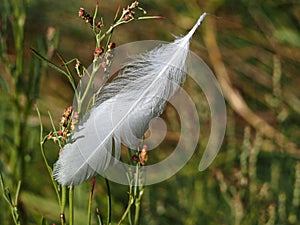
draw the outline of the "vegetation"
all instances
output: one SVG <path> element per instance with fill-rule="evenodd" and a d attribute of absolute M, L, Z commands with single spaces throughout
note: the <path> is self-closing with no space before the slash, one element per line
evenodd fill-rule
<path fill-rule="evenodd" d="M 107 45 L 112 41 L 119 45 L 132 41 L 150 39 L 173 40 L 172 34 L 184 34 L 204 10 L 210 14 L 193 39 L 191 49 L 210 65 L 216 76 L 226 99 L 228 115 L 226 136 L 221 151 L 210 168 L 202 173 L 197 170 L 199 162 L 209 136 L 209 110 L 204 95 L 192 80 L 188 79 L 184 87 L 193 99 L 199 112 L 201 128 L 198 150 L 188 164 L 175 176 L 163 182 L 136 190 L 107 181 L 101 177 L 88 181 L 73 190 L 61 187 L 52 180 L 49 173 L 59 153 L 57 142 L 43 141 L 52 131 L 59 128 L 59 120 L 64 111 L 72 102 L 74 93 L 68 79 L 56 70 L 67 70 L 76 74 L 75 61 L 65 64 L 76 57 L 84 65 L 89 65 L 94 56 L 95 45 L 93 32 L 76 14 L 81 6 L 92 12 L 95 8 L 95 2 L 61 1 L 46 1 L 2 0 L 0 31 L 0 116 L 0 167 L 1 177 L 0 224 L 73 224 L 113 224 L 117 224 L 121 218 L 124 224 L 154 224 L 244 224 L 299 224 L 300 196 L 299 124 L 300 104 L 299 98 L 300 44 L 299 20 L 300 4 L 295 1 L 236 1 L 166 0 L 140 1 L 141 6 L 151 15 L 163 15 L 166 19 L 137 21 L 123 25 L 114 30 L 114 35 L 108 40 Z M 149 162 L 167 157 L 176 144 L 179 131 L 175 114 L 169 106 L 163 116 L 171 129 L 164 143 L 153 153 L 149 154 Z M 116 9 L 121 5 L 120 11 L 132 2 L 102 0 L 99 4 L 98 16 L 104 18 L 103 29 L 107 30 L 113 23 Z M 31 47 L 36 50 L 38 57 L 31 52 Z"/>

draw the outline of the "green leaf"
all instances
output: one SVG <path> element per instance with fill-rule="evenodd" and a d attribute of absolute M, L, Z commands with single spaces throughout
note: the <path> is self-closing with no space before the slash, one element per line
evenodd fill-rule
<path fill-rule="evenodd" d="M 0 76 L 0 89 L 4 90 L 3 91 L 3 92 L 8 93 L 9 89 L 8 85 L 6 81 L 3 76 Z"/>
<path fill-rule="evenodd" d="M 40 59 L 44 61 L 51 67 L 61 73 L 68 77 L 69 75 L 63 70 L 59 67 L 54 64 L 50 61 L 35 50 L 32 48 L 31 47 L 32 52 Z"/>
<path fill-rule="evenodd" d="M 42 217 L 41 221 L 41 225 L 48 225 L 48 223 L 44 217 Z"/>

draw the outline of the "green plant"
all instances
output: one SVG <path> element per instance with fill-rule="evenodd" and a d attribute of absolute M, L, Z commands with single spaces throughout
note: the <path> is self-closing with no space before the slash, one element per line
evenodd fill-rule
<path fill-rule="evenodd" d="M 0 103 L 1 105 L 0 114 L 2 118 L 0 122 L 0 148 L 1 156 L 0 160 L 1 184 L 3 195 L 9 205 L 12 217 L 15 224 L 19 224 L 26 219 L 19 212 L 19 197 L 22 189 L 21 184 L 26 172 L 26 160 L 29 161 L 31 152 L 35 147 L 37 140 L 34 134 L 35 128 L 32 122 L 32 114 L 33 104 L 38 97 L 40 80 L 45 70 L 45 64 L 35 58 L 29 60 L 25 60 L 24 54 L 24 39 L 25 25 L 27 14 L 27 2 L 20 0 L 9 1 L 5 0 L 1 2 L 2 11 L 1 16 L 0 39 L 0 63 L 1 67 L 0 86 Z M 50 58 L 57 43 L 57 35 L 53 29 L 45 38 L 39 38 L 37 42 L 41 52 Z M 9 220 L 7 215 L 0 213 L 0 220 L 8 222 Z M 2 212 L 6 207 L 5 203 L 0 202 Z M 15 199 L 11 200 L 11 192 L 15 192 Z M 13 191 L 15 185 L 17 189 Z"/>
<path fill-rule="evenodd" d="M 66 76 L 73 90 L 76 101 L 76 110 L 71 106 L 67 108 L 60 120 L 58 129 L 57 129 L 50 113 L 49 114 L 52 130 L 48 135 L 43 136 L 44 131 L 41 114 L 37 106 L 36 109 L 40 123 L 40 144 L 41 152 L 55 191 L 60 209 L 60 222 L 62 225 L 67 224 L 74 224 L 74 187 L 73 186 L 67 187 L 59 185 L 54 179 L 52 168 L 49 164 L 44 148 L 44 144 L 49 140 L 53 140 L 60 150 L 63 148 L 79 120 L 85 115 L 94 104 L 97 93 L 101 90 L 102 86 L 92 95 L 89 94 L 93 86 L 94 80 L 99 70 L 103 70 L 105 74 L 103 84 L 111 77 L 109 72 L 111 63 L 112 52 L 115 46 L 111 41 L 112 35 L 115 28 L 121 25 L 136 20 L 143 20 L 147 19 L 162 18 L 159 16 L 138 16 L 138 12 L 142 11 L 142 14 L 146 14 L 145 10 L 140 7 L 138 2 L 135 1 L 120 12 L 120 7 L 116 12 L 113 23 L 104 32 L 104 20 L 102 17 L 97 22 L 98 3 L 93 16 L 89 15 L 83 7 L 79 9 L 78 14 L 91 28 L 95 36 L 96 44 L 90 72 L 86 67 L 81 65 L 80 61 L 76 58 L 66 62 L 61 55 L 58 55 L 64 67 L 64 70 L 51 62 L 45 57 L 34 49 L 31 49 L 37 57 L 59 72 Z M 130 160 L 136 167 L 136 171 L 128 171 L 129 197 L 128 205 L 118 224 L 120 224 L 128 217 L 129 224 L 138 224 L 140 207 L 140 203 L 143 193 L 143 188 L 140 183 L 140 177 L 139 172 L 142 166 L 145 162 L 146 150 L 143 149 L 134 153 L 136 160 Z M 111 224 L 112 205 L 109 181 L 105 178 L 107 190 L 107 220 L 106 224 Z M 91 223 L 93 193 L 96 180 L 93 179 L 89 198 L 87 222 L 90 225 Z M 81 88 L 81 79 L 77 87 L 75 80 L 77 75 L 78 79 L 86 75 L 89 79 L 85 88 Z M 97 207 L 97 213 L 98 223 L 103 225 L 103 219 Z M 67 221 L 65 215 L 67 199 L 69 208 L 69 218 Z M 72 63 L 75 63 L 74 68 L 77 74 L 74 76 L 69 68 Z M 135 202 L 135 212 L 131 216 L 131 208 Z M 88 103 L 86 107 L 85 103 Z"/>

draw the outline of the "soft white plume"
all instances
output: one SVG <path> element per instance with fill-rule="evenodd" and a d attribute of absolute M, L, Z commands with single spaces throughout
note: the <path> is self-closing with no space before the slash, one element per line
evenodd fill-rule
<path fill-rule="evenodd" d="M 171 98 L 178 89 L 179 85 L 184 81 L 186 73 L 186 61 L 189 48 L 189 44 L 192 36 L 205 17 L 206 13 L 203 13 L 194 26 L 186 36 L 178 38 L 172 43 L 162 45 L 144 54 L 135 56 L 130 62 L 125 65 L 120 73 L 111 82 L 104 86 L 99 95 L 95 105 L 81 123 L 77 127 L 69 141 L 63 148 L 55 165 L 53 173 L 55 179 L 62 185 L 77 185 L 98 173 L 105 176 L 105 171 L 109 164 L 113 162 L 112 151 L 114 146 L 116 159 L 120 154 L 121 142 L 131 148 L 136 149 L 139 144 L 142 137 L 148 128 L 150 120 L 161 115 L 165 108 L 167 100 Z"/>

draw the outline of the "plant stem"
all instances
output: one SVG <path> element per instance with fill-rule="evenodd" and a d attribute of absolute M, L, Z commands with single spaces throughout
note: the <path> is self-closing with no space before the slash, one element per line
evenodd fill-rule
<path fill-rule="evenodd" d="M 140 199 L 137 199 L 136 201 L 135 208 L 135 212 L 134 225 L 138 225 L 139 218 L 140 206 Z"/>
<path fill-rule="evenodd" d="M 12 201 L 10 192 L 9 191 L 7 187 L 5 187 L 4 181 L 1 171 L 0 173 L 0 185 L 3 192 L 3 196 L 6 201 L 9 205 L 11 213 L 11 215 L 13 219 L 15 225 L 20 225 L 20 215 L 17 207 L 18 199 L 21 183 L 21 181 L 18 182 L 17 190 L 16 193 L 15 198 L 15 202 Z"/>
<path fill-rule="evenodd" d="M 91 219 L 92 205 L 93 195 L 96 179 L 97 178 L 93 178 L 92 181 L 92 185 L 89 198 L 88 209 L 88 225 L 91 225 Z"/>
<path fill-rule="evenodd" d="M 108 207 L 107 223 L 108 225 L 111 224 L 111 195 L 109 182 L 107 178 L 105 178 L 106 185 L 107 189 L 107 193 Z"/>
<path fill-rule="evenodd" d="M 127 215 L 129 221 L 128 221 L 130 225 L 132 224 L 131 219 L 130 210 L 132 205 L 134 201 L 134 199 L 132 191 L 132 183 L 128 174 L 127 173 L 127 177 L 129 182 L 129 197 L 127 207 L 122 216 L 119 222 L 118 221 L 118 225 L 120 225 L 126 217 Z"/>
<path fill-rule="evenodd" d="M 52 175 L 52 169 L 49 165 L 45 154 L 44 148 L 43 146 L 46 140 L 47 139 L 43 137 L 43 126 L 41 117 L 40 112 L 38 108 L 37 103 L 35 106 L 36 112 L 37 112 L 40 125 L 40 148 L 43 159 L 50 177 L 57 196 L 58 202 L 60 206 L 61 204 L 61 200 L 59 192 L 58 186 Z"/>
<path fill-rule="evenodd" d="M 134 225 L 138 225 L 139 221 L 140 209 L 141 204 L 140 206 L 142 195 L 143 197 L 144 190 L 142 186 L 140 187 L 139 188 L 139 195 L 137 199 L 136 197 L 135 204 L 135 212 Z"/>
<path fill-rule="evenodd" d="M 57 55 L 63 63 L 67 71 L 67 72 L 63 70 L 62 69 L 51 62 L 50 61 L 35 50 L 32 47 L 31 50 L 38 58 L 47 63 L 47 65 L 51 67 L 57 71 L 61 73 L 67 77 L 74 91 L 75 96 L 78 98 L 78 95 L 75 82 L 67 66 L 67 64 L 59 54 L 57 54 Z"/>
<path fill-rule="evenodd" d="M 74 206 L 73 202 L 74 196 L 74 186 L 70 186 L 69 191 L 69 224 L 72 225 L 73 225 L 74 217 Z"/>
<path fill-rule="evenodd" d="M 94 82 L 95 75 L 96 75 L 101 65 L 101 64 L 96 62 L 98 61 L 96 60 L 93 61 L 93 67 L 91 75 L 90 73 L 90 78 L 88 83 L 82 96 L 80 96 L 77 98 L 78 110 L 77 110 L 80 115 L 81 111 L 82 104 L 84 101 L 87 95 L 90 90 L 92 85 Z M 88 73 L 88 71 L 85 72 Z"/>
<path fill-rule="evenodd" d="M 134 197 L 133 199 L 132 195 L 130 195 L 129 198 L 128 204 L 126 209 L 123 214 L 119 222 L 118 221 L 118 225 L 120 225 L 126 217 L 130 211 L 130 209 L 134 201 Z"/>
<path fill-rule="evenodd" d="M 96 208 L 96 213 L 98 220 L 99 225 L 103 225 L 103 221 L 100 213 L 98 208 Z"/>
<path fill-rule="evenodd" d="M 58 52 L 57 55 L 62 62 L 66 70 L 66 72 L 64 72 L 64 73 L 68 79 L 74 91 L 75 96 L 78 98 L 78 94 L 76 85 L 74 79 L 68 66 L 68 64 L 64 59 Z"/>
<path fill-rule="evenodd" d="M 66 200 L 66 193 L 67 189 L 64 185 L 61 190 L 61 201 L 60 210 L 60 214 L 61 224 L 64 225 L 65 223 L 65 213 L 64 215 Z"/>
<path fill-rule="evenodd" d="M 140 169 L 140 165 L 139 162 L 136 166 L 135 176 L 134 183 L 134 193 L 135 207 L 134 224 L 135 225 L 139 224 L 138 223 L 139 217 L 140 206 L 140 202 L 141 196 L 143 192 L 143 189 L 139 187 Z"/>

